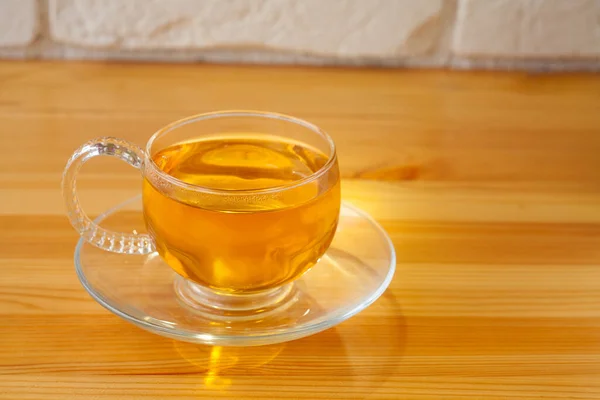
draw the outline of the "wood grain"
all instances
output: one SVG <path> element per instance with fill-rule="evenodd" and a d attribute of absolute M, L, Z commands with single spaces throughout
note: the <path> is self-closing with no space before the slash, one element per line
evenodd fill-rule
<path fill-rule="evenodd" d="M 465 72 L 81 63 L 3 62 L 0 71 L 0 399 L 266 399 L 430 399 L 453 398 L 486 399 L 600 399 L 600 78 L 596 75 L 545 75 Z M 155 336 L 130 325 L 101 308 L 82 290 L 73 271 L 72 256 L 77 236 L 66 220 L 59 190 L 61 171 L 71 152 L 85 140 L 104 135 L 119 136 L 142 144 L 156 129 L 177 118 L 206 111 L 239 108 L 277 111 L 309 119 L 329 132 L 338 144 L 346 199 L 371 213 L 388 230 L 398 252 L 398 271 L 387 293 L 367 310 L 340 325 L 312 337 L 278 345 L 253 348 L 230 348 L 190 345 Z M 80 185 L 85 208 L 93 215 L 137 193 L 140 180 L 135 171 L 110 159 L 87 164 Z"/>

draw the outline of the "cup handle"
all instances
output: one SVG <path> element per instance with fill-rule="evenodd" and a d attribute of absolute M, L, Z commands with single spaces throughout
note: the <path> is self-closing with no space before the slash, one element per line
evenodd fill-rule
<path fill-rule="evenodd" d="M 103 250 L 125 254 L 149 254 L 155 250 L 152 238 L 146 234 L 137 234 L 116 232 L 102 228 L 89 218 L 82 209 L 76 190 L 76 180 L 78 172 L 84 163 L 95 156 L 111 156 L 122 160 L 132 166 L 141 170 L 143 166 L 145 155 L 144 151 L 136 145 L 124 140 L 112 137 L 104 137 L 89 141 L 76 150 L 67 163 L 62 177 L 62 191 L 69 219 L 72 225 L 87 242 Z"/>

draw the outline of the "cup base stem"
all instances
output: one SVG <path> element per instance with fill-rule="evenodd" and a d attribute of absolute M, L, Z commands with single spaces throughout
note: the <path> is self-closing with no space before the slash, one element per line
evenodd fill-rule
<path fill-rule="evenodd" d="M 186 306 L 199 313 L 218 319 L 250 319 L 261 318 L 274 311 L 279 311 L 293 303 L 296 297 L 296 289 L 293 283 L 289 283 L 282 286 L 258 293 L 241 295 L 217 292 L 192 282 L 178 275 L 174 282 L 174 289 L 180 301 Z"/>

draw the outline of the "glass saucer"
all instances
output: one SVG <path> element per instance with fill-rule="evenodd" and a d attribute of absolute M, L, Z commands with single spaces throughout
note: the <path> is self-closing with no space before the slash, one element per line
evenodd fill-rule
<path fill-rule="evenodd" d="M 169 268 L 156 253 L 148 255 L 127 255 L 111 253 L 99 249 L 80 239 L 75 250 L 76 271 L 83 286 L 96 301 L 115 314 L 132 323 L 151 332 L 174 339 L 198 343 L 227 346 L 245 346 L 271 344 L 296 339 L 316 333 L 336 325 L 363 310 L 381 296 L 391 281 L 396 265 L 394 248 L 386 232 L 370 216 L 349 204 L 343 203 L 338 228 L 333 242 L 324 257 L 312 268 L 293 283 L 293 298 L 283 306 L 254 318 L 212 318 L 189 307 L 176 295 L 176 287 L 183 279 Z M 102 226 L 129 232 L 145 232 L 141 203 L 141 196 L 137 196 L 109 210 L 97 218 L 96 222 Z"/>

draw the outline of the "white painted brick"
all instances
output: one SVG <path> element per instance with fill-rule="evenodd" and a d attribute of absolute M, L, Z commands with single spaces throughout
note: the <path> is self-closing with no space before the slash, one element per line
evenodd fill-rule
<path fill-rule="evenodd" d="M 38 33 L 38 17 L 37 4 L 35 0 L 0 0 L 0 46 L 24 46 L 30 44 L 36 37 Z"/>
<path fill-rule="evenodd" d="M 508 57 L 537 58 L 542 57 L 573 58 L 600 57 L 600 0 L 461 0 L 457 15 L 456 29 L 452 49 L 458 55 L 482 57 Z"/>
<path fill-rule="evenodd" d="M 204 49 L 216 47 L 250 49 L 272 49 L 330 56 L 388 57 L 425 54 L 436 46 L 442 23 L 440 16 L 444 0 L 190 0 L 50 0 L 50 31 L 53 39 L 60 42 L 82 46 L 112 49 Z"/>

